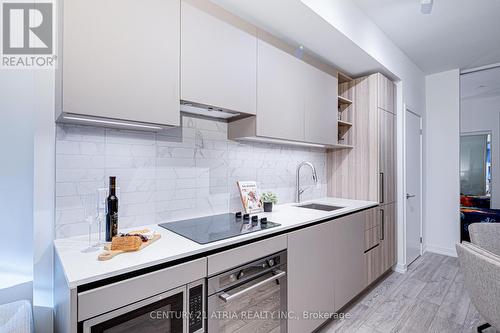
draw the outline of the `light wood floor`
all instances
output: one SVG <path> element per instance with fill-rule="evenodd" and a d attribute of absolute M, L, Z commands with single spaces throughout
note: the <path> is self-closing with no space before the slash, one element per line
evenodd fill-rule
<path fill-rule="evenodd" d="M 470 300 L 464 288 L 463 277 L 459 271 L 457 258 L 448 257 L 431 253 L 426 253 L 411 265 L 406 274 L 392 272 L 345 311 L 350 316 L 340 320 L 332 321 L 319 332 L 324 333 L 342 332 L 359 333 L 413 332 L 418 333 L 433 332 L 446 333 L 476 332 L 477 326 L 486 323 L 480 317 Z M 490 328 L 484 332 L 492 333 L 496 331 Z"/>

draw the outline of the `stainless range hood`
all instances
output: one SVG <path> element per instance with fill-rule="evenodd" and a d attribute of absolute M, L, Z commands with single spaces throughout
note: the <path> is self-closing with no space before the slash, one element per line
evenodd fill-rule
<path fill-rule="evenodd" d="M 198 115 L 211 118 L 215 118 L 230 121 L 238 119 L 245 117 L 245 115 L 234 111 L 228 110 L 206 105 L 184 101 L 181 101 L 180 111 L 186 113 Z"/>

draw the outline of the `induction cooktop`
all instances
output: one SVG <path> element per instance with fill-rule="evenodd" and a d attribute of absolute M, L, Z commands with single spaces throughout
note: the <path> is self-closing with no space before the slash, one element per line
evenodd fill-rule
<path fill-rule="evenodd" d="M 260 219 L 255 215 L 250 217 L 248 214 L 234 213 L 221 214 L 160 224 L 158 225 L 164 228 L 200 244 L 205 244 L 245 234 L 280 226 L 280 224 L 269 221 L 265 218 Z"/>

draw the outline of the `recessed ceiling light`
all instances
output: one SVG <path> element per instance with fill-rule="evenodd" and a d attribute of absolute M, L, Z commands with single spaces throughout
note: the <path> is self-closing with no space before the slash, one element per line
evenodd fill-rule
<path fill-rule="evenodd" d="M 433 0 L 421 0 L 421 13 L 424 14 L 431 14 L 433 6 Z"/>

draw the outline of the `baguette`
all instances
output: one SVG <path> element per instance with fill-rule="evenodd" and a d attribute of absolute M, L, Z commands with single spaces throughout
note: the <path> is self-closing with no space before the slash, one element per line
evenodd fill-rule
<path fill-rule="evenodd" d="M 137 236 L 116 236 L 112 238 L 111 249 L 113 251 L 119 250 L 124 251 L 137 251 L 140 247 L 142 245 L 142 241 L 141 237 Z"/>

